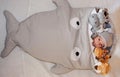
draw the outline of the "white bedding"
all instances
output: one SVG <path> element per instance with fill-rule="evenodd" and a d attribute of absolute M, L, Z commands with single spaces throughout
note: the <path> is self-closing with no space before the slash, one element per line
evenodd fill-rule
<path fill-rule="evenodd" d="M 7 57 L 5 59 L 1 59 L 0 57 L 0 77 L 104 77 L 99 75 L 98 75 L 93 72 L 94 71 L 84 70 L 75 70 L 69 73 L 62 75 L 56 75 L 52 73 L 51 74 L 50 68 L 53 64 L 48 63 L 37 60 L 21 50 L 20 48 L 16 47 L 12 53 Z M 32 14 L 43 11 L 55 9 L 56 8 L 55 5 L 52 4 L 51 0 L 0 0 L 0 53 L 2 49 L 3 49 L 6 32 L 5 25 L 5 19 L 3 15 L 3 10 L 7 9 L 11 11 L 19 21 L 25 20 L 24 19 Z M 120 9 L 120 1 L 118 0 L 69 0 L 70 4 L 71 2 L 72 7 L 94 7 L 96 6 L 105 7 L 109 8 L 111 17 L 113 22 L 115 26 L 117 39 L 117 42 L 115 51 L 110 61 L 112 68 L 111 72 L 105 77 L 120 77 L 119 75 L 120 71 L 120 50 L 119 52 L 120 46 Z"/>

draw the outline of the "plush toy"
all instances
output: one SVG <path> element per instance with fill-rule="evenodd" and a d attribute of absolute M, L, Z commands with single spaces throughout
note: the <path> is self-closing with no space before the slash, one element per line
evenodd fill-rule
<path fill-rule="evenodd" d="M 109 17 L 108 10 L 104 8 L 95 8 L 91 13 L 89 19 L 89 34 L 90 36 L 88 37 L 92 39 L 90 40 L 92 44 L 90 45 L 92 45 L 91 48 L 93 51 L 92 55 L 94 56 L 93 58 L 95 63 L 94 68 L 96 72 L 96 73 L 100 74 L 105 75 L 109 73 L 110 69 L 109 58 L 110 60 L 112 53 L 111 55 L 111 51 L 113 51 L 113 46 L 115 42 L 114 35 L 114 29 Z M 99 21 L 99 25 L 98 23 Z"/>
<path fill-rule="evenodd" d="M 96 72 L 103 75 L 107 75 L 109 72 L 111 68 L 109 64 L 110 63 L 102 63 L 101 62 L 97 63 L 94 67 Z"/>
<path fill-rule="evenodd" d="M 113 33 L 112 28 L 112 24 L 110 23 L 109 12 L 108 14 L 108 9 L 104 8 L 105 9 L 100 9 L 98 12 L 98 16 L 100 23 L 100 27 L 101 27 L 99 31 L 97 32 L 109 31 L 107 32 Z"/>
<path fill-rule="evenodd" d="M 95 48 L 94 51 L 95 58 L 99 61 L 103 63 L 107 63 L 111 57 L 111 55 L 109 53 L 111 52 L 105 49 L 99 48 Z"/>
<path fill-rule="evenodd" d="M 109 17 L 108 10 L 105 8 L 101 9 L 99 9 L 98 13 L 98 17 L 100 21 L 100 24 L 104 24 L 105 22 L 109 22 Z"/>
<path fill-rule="evenodd" d="M 100 22 L 97 14 L 92 14 L 91 16 L 90 14 L 89 21 L 89 22 L 92 26 L 91 30 L 94 34 L 95 33 L 100 29 Z"/>
<path fill-rule="evenodd" d="M 6 16 L 7 34 L 5 44 L 5 46 L 1 54 L 2 59 L 3 58 L 9 55 L 12 50 L 17 46 L 18 46 L 24 50 L 26 52 L 32 56 L 40 60 L 53 63 L 55 64 L 51 69 L 51 71 L 57 74 L 61 74 L 66 73 L 73 70 L 74 69 L 83 69 L 87 70 L 88 69 L 92 69 L 91 58 L 91 52 L 89 40 L 88 35 L 88 18 L 90 14 L 90 12 L 95 8 L 72 8 L 69 4 L 67 0 L 53 0 L 57 7 L 55 10 L 45 12 L 41 12 L 33 15 L 29 17 L 23 21 L 22 22 L 18 22 L 10 12 L 6 11 L 4 12 L 5 18 Z"/>
<path fill-rule="evenodd" d="M 89 22 L 92 26 L 91 31 L 94 33 L 98 32 L 99 33 L 104 32 L 102 31 L 107 31 L 113 33 L 112 28 L 112 24 L 110 22 L 109 14 L 107 9 L 105 8 L 99 9 L 101 8 L 95 8 L 93 12 L 91 14 L 89 18 Z"/>

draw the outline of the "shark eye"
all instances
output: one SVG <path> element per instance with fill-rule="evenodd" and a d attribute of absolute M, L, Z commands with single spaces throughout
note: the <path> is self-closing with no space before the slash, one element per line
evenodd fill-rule
<path fill-rule="evenodd" d="M 79 57 L 79 52 L 78 51 L 75 53 L 77 57 L 78 55 Z"/>
<path fill-rule="evenodd" d="M 79 25 L 79 21 L 76 21 L 76 24 Z"/>
<path fill-rule="evenodd" d="M 76 47 L 72 50 L 71 55 L 71 60 L 76 61 L 78 61 L 80 58 L 81 54 L 81 50 L 77 47 Z"/>
<path fill-rule="evenodd" d="M 78 17 L 74 17 L 76 18 L 72 18 L 70 21 L 70 24 L 73 28 L 78 30 L 80 27 L 80 21 Z"/>

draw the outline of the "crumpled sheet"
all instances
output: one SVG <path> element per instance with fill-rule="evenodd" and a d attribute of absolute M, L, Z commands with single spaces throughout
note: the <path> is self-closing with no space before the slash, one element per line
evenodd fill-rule
<path fill-rule="evenodd" d="M 108 5 L 108 8 L 110 8 L 111 12 L 110 14 L 113 22 L 115 26 L 116 32 L 116 39 L 117 41 L 115 50 L 110 61 L 111 67 L 111 71 L 108 75 L 104 76 L 99 75 L 94 72 L 90 70 L 74 70 L 66 74 L 61 75 L 57 75 L 53 74 L 50 70 L 50 67 L 54 65 L 53 64 L 45 62 L 40 61 L 34 58 L 23 51 L 19 48 L 17 46 L 8 57 L 4 58 L 5 59 L 0 58 L 0 77 L 120 77 L 119 75 L 120 73 L 120 30 L 120 7 L 119 7 L 114 4 L 115 5 L 110 6 L 110 4 L 112 1 L 116 1 L 116 2 L 116 3 L 120 3 L 120 2 L 117 2 L 118 1 L 120 0 L 106 0 L 107 5 Z M 36 0 L 16 0 L 17 3 L 15 3 L 15 0 L 7 1 L 9 0 L 3 0 L 6 2 L 4 2 L 1 0 L 0 0 L 0 6 L 3 6 L 0 9 L 0 26 L 1 30 L 5 30 L 5 20 L 3 15 L 2 14 L 3 10 L 6 9 L 11 10 L 13 13 L 17 18 L 17 19 L 21 20 L 33 13 L 38 12 L 38 11 L 33 10 L 33 7 L 36 8 L 35 5 L 37 6 L 37 3 L 40 2 L 41 2 L 39 5 L 42 3 L 47 5 L 39 6 L 44 12 L 43 7 L 44 6 L 52 6 L 50 4 L 48 5 L 47 2 L 50 2 L 50 0 L 41 0 L 40 1 Z M 91 1 L 92 3 L 87 6 L 86 7 L 93 6 L 92 4 L 94 3 L 93 0 L 80 0 L 80 2 L 82 1 L 83 4 L 85 4 L 84 2 L 87 1 L 90 2 Z M 0 31 L 0 39 L 3 41 L 4 41 L 4 37 L 3 39 L 2 36 L 5 37 L 5 33 L 4 33 Z M 17 6 L 16 10 L 17 9 L 18 9 L 21 11 L 20 13 L 16 11 L 14 7 Z M 3 42 L 0 41 L 2 44 L 0 48 L 2 50 L 4 42 Z M 73 0 L 70 0 L 69 1 L 71 4 L 73 1 Z M 103 6 L 105 6 L 106 5 L 104 2 Z M 11 4 L 15 4 L 12 7 L 11 5 Z M 24 5 L 29 5 L 29 7 L 28 7 Z M 100 4 L 101 7 L 102 3 L 102 1 Z M 25 9 L 29 9 L 28 8 L 30 9 L 26 11 Z M 30 2 L 31 2 L 31 4 L 27 4 Z M 75 4 L 75 3 L 74 4 L 73 2 L 73 7 Z M 8 8 L 11 6 L 12 8 Z M 74 1 L 75 2 L 76 1 L 78 0 L 75 0 Z M 1 3 L 2 1 L 4 4 Z M 96 4 L 98 7 L 99 5 Z M 87 2 L 86 2 L 86 6 L 87 4 Z M 6 5 L 6 6 L 4 5 L 5 3 Z M 80 5 L 83 6 L 85 6 L 84 5 Z M 77 4 L 78 2 L 76 2 L 76 3 Z M 46 10 L 45 7 L 44 9 Z M 19 17 L 21 16 L 22 18 Z M 95 4 L 93 5 L 95 6 Z M 118 5 L 120 6 L 120 4 Z M 22 8 L 20 9 L 18 8 Z M 20 5 L 17 5 L 18 4 Z M 30 7 L 32 8 L 29 8 Z"/>

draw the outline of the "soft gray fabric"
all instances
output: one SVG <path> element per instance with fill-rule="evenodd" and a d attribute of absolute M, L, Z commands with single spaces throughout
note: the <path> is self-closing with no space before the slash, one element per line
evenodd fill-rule
<path fill-rule="evenodd" d="M 113 34 L 106 31 L 107 32 L 103 32 L 98 35 L 100 36 L 104 39 L 105 43 L 105 49 L 107 47 L 111 47 L 113 44 Z"/>
<path fill-rule="evenodd" d="M 96 31 L 100 29 L 100 22 L 98 17 L 97 14 L 93 14 L 92 15 L 91 14 L 89 18 L 89 22 L 92 26 L 91 32 L 92 31 L 94 33 L 98 32 Z"/>
<path fill-rule="evenodd" d="M 62 74 L 70 71 L 74 69 L 92 69 L 91 60 L 91 52 L 88 35 L 88 17 L 90 13 L 93 8 L 71 8 L 67 0 L 54 0 L 53 2 L 56 4 L 57 8 L 56 10 L 45 12 L 41 12 L 33 15 L 29 17 L 25 20 L 21 22 L 18 22 L 13 16 L 10 12 L 6 11 L 4 13 L 6 18 L 7 28 L 7 35 L 6 40 L 5 47 L 1 54 L 1 57 L 6 57 L 12 51 L 14 47 L 18 46 L 20 47 L 26 52 L 32 56 L 40 60 L 50 62 L 57 64 L 51 68 L 52 72 L 56 73 L 57 74 Z M 70 22 L 71 20 L 71 24 Z"/>

